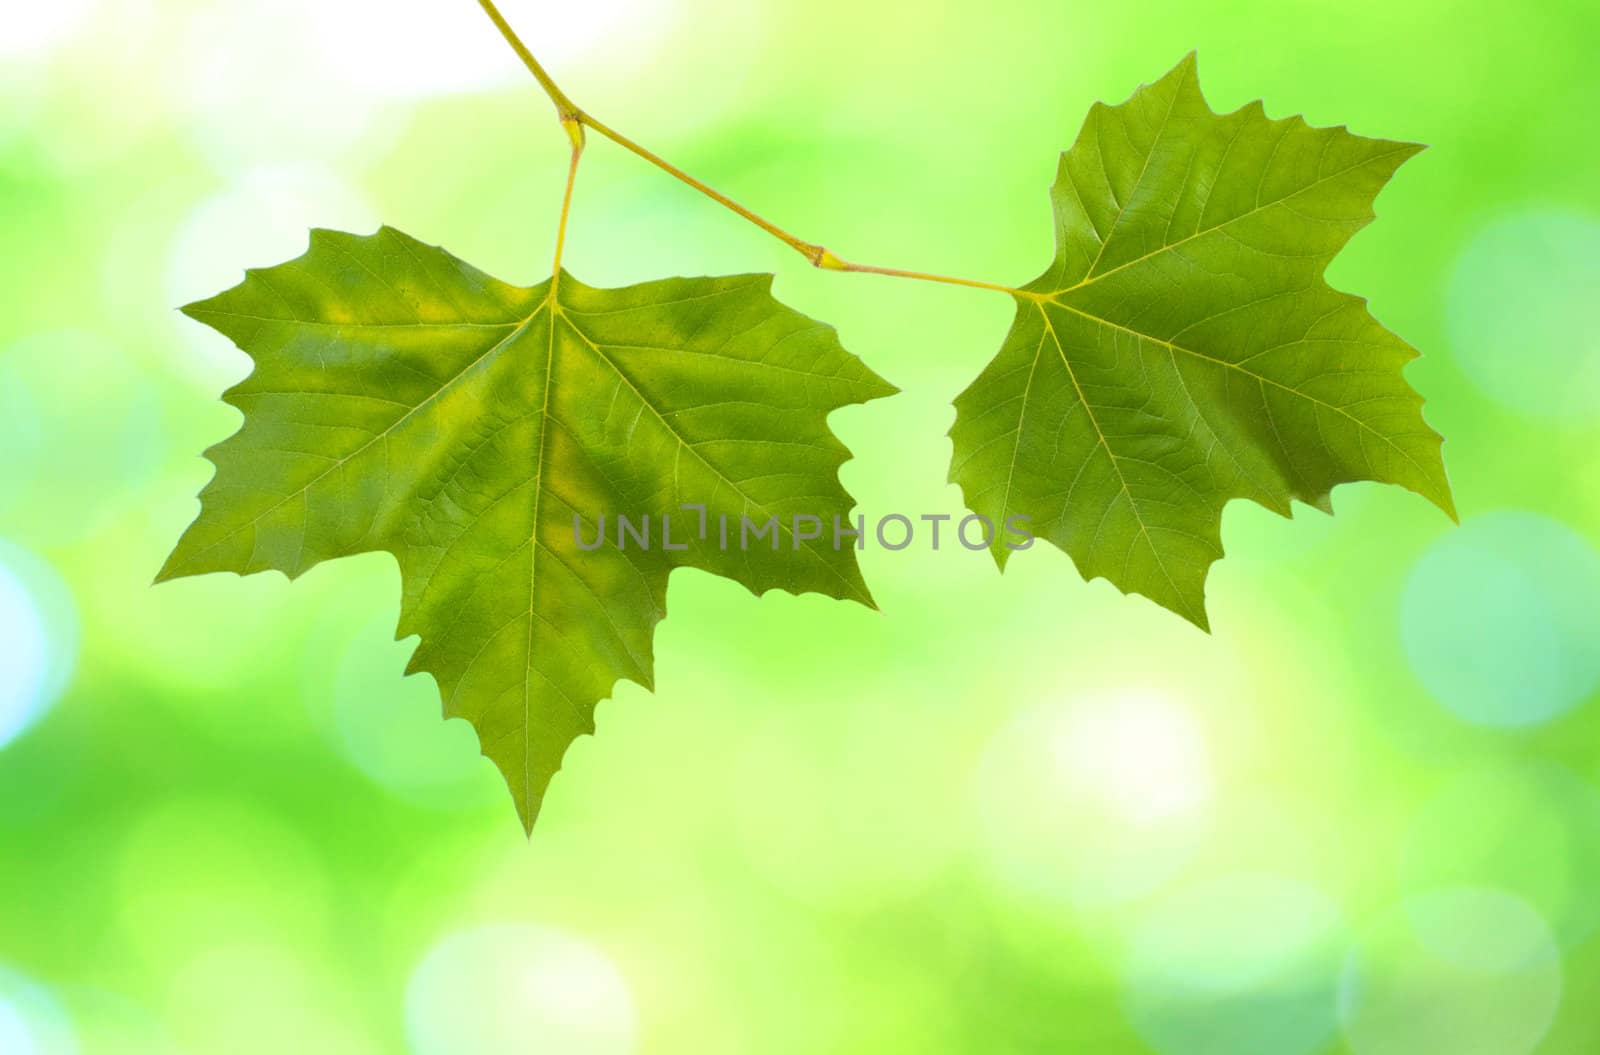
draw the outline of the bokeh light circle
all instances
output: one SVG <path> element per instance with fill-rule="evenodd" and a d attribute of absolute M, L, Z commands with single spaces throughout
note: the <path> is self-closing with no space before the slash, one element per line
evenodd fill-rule
<path fill-rule="evenodd" d="M 1502 511 L 1478 517 L 1440 538 L 1411 569 L 1401 603 L 1401 631 L 1406 654 L 1416 675 L 1443 706 L 1469 722 L 1498 727 L 1523 727 L 1547 721 L 1577 707 L 1600 688 L 1600 605 L 1600 557 L 1588 541 L 1560 522 L 1530 512 Z"/>
<path fill-rule="evenodd" d="M 78 1045 L 71 1022 L 61 1002 L 50 990 L 29 978 L 0 964 L 0 1052 L 4 1055 L 77 1055 Z"/>
<path fill-rule="evenodd" d="M 379 1048 L 371 1042 L 346 991 L 348 978 L 331 974 L 303 943 L 284 944 L 256 941 L 239 944 L 221 944 L 202 949 L 192 958 L 178 965 L 168 979 L 163 1014 L 170 1026 L 176 1050 L 185 1053 L 226 1053 L 230 1055 L 285 1055 L 289 1053 L 336 1053 L 340 1055 L 377 1055 Z"/>
<path fill-rule="evenodd" d="M 177 1055 L 180 1051 L 164 1024 L 148 1007 L 118 991 L 81 983 L 60 989 L 59 996 L 69 1018 L 79 1055 Z M 0 1053 L 9 1051 L 0 1042 Z"/>
<path fill-rule="evenodd" d="M 8 5 L 4 33 L 0 33 L 0 59 L 7 61 L 41 61 L 70 42 L 85 24 L 99 5 L 97 0 L 53 0 L 49 3 Z"/>
<path fill-rule="evenodd" d="M 220 947 L 267 947 L 279 942 L 317 943 L 328 930 L 330 890 L 320 854 L 301 831 L 276 814 L 239 800 L 196 796 L 166 801 L 144 812 L 128 830 L 115 863 L 119 943 L 153 969 L 172 970 Z"/>
<path fill-rule="evenodd" d="M 180 57 L 166 68 L 166 107 L 182 118 L 193 143 L 217 168 L 230 171 L 295 158 L 335 162 L 379 154 L 404 123 L 406 103 L 436 96 L 498 88 L 521 89 L 532 82 L 483 14 L 472 7 L 413 5 L 400 9 L 381 0 L 281 0 L 273 5 L 232 4 L 195 6 L 169 34 L 182 44 L 167 51 Z M 589 59 L 606 69 L 639 69 L 671 34 L 679 11 L 667 0 L 594 0 L 569 6 L 502 0 L 506 17 L 536 46 L 542 61 L 568 78 Z"/>
<path fill-rule="evenodd" d="M 1570 422 L 1592 420 L 1600 413 L 1600 323 L 1593 314 L 1593 294 L 1600 286 L 1600 216 L 1576 212 L 1541 210 L 1506 216 L 1492 222 L 1476 234 L 1457 260 L 1448 295 L 1449 332 L 1456 359 L 1486 395 L 1513 409 L 1533 417 Z"/>
<path fill-rule="evenodd" d="M 133 503 L 160 474 L 166 454 L 166 427 L 157 390 L 118 340 L 99 333 L 74 330 L 49 330 L 25 335 L 0 351 L 0 448 L 7 456 L 0 464 L 0 508 L 17 537 L 62 547 L 83 540 L 104 524 L 114 512 Z"/>
<path fill-rule="evenodd" d="M 1321 1050 L 1337 1028 L 1335 1001 L 1341 964 L 1347 951 L 1341 913 L 1326 895 L 1305 883 L 1270 875 L 1238 875 L 1200 883 L 1164 900 L 1137 923 L 1125 968 L 1125 1005 L 1136 1030 L 1160 1055 L 1237 1055 L 1242 1052 L 1307 1055 Z"/>
<path fill-rule="evenodd" d="M 1600 901 L 1593 892 L 1600 879 L 1600 789 L 1554 762 L 1537 761 L 1487 767 L 1462 774 L 1446 784 L 1419 812 L 1411 829 L 1402 863 L 1406 890 L 1416 893 L 1438 888 L 1487 886 L 1519 896 L 1542 915 L 1564 948 L 1573 948 L 1600 930 Z"/>
<path fill-rule="evenodd" d="M 53 704 L 69 680 L 77 657 L 77 620 L 69 592 L 45 562 L 0 541 L 0 642 L 4 643 L 0 650 L 0 750 L 19 736 Z"/>
<path fill-rule="evenodd" d="M 1041 706 L 1019 716 L 990 740 L 979 768 L 976 791 L 981 836 L 988 861 L 1003 881 L 1022 893 L 1072 906 L 1103 905 L 1137 898 L 1174 876 L 1188 861 L 1209 826 L 1214 780 L 1206 741 L 1195 717 L 1178 698 L 1161 691 L 1132 688 Z"/>
<path fill-rule="evenodd" d="M 1563 985 L 1561 958 L 1549 926 L 1530 905 L 1513 895 L 1489 888 L 1452 888 L 1414 897 L 1367 929 L 1345 967 L 1339 993 L 1339 1011 L 1345 1037 L 1355 1055 L 1414 1055 L 1437 1052 L 1452 1055 L 1530 1055 L 1544 1039 L 1560 1004 Z"/>
<path fill-rule="evenodd" d="M 167 110 L 183 121 L 194 144 L 219 170 L 232 171 L 290 159 L 341 160 L 385 136 L 376 101 L 362 96 L 357 85 L 326 62 L 318 49 L 306 45 L 319 27 L 316 9 L 326 6 L 310 0 L 281 0 L 273 5 L 244 4 L 196 5 L 183 12 L 183 23 L 171 31 L 173 61 L 164 65 Z M 361 49 L 361 42 L 347 40 L 347 47 Z"/>
<path fill-rule="evenodd" d="M 944 820 L 963 808 L 966 790 L 947 776 L 966 759 L 957 757 L 960 734 L 924 706 L 933 691 L 906 674 L 890 690 L 874 693 L 870 687 L 849 702 L 848 718 L 824 713 L 817 707 L 775 707 L 765 721 L 751 722 L 728 752 L 729 793 L 725 797 L 732 816 L 732 830 L 753 869 L 787 896 L 810 903 L 858 903 L 880 897 L 905 897 L 936 882 L 959 852 L 962 833 Z M 883 752 L 889 743 L 898 751 L 894 780 L 883 780 Z"/>
<path fill-rule="evenodd" d="M 395 18 L 390 0 L 344 0 L 336 5 L 299 0 L 307 5 L 305 38 L 313 44 L 315 64 L 353 96 L 379 100 L 404 100 L 496 88 L 521 88 L 528 84 L 527 72 L 503 46 L 488 22 L 477 11 L 448 7 L 407 9 L 406 18 Z M 556 5 L 525 0 L 500 0 L 503 14 L 529 42 L 536 41 L 540 58 L 549 68 L 570 71 L 600 56 L 612 63 L 639 63 L 645 59 L 641 45 L 657 44 L 666 35 L 672 6 L 668 0 L 587 0 L 582 4 Z"/>
<path fill-rule="evenodd" d="M 427 676 L 402 676 L 412 645 L 395 642 L 392 615 L 369 622 L 351 641 L 334 673 L 333 726 L 340 750 L 347 759 L 374 782 L 409 801 L 428 806 L 469 806 L 497 800 L 504 788 L 482 756 L 473 730 L 466 722 L 444 722 L 435 681 Z"/>
<path fill-rule="evenodd" d="M 628 1055 L 635 1050 L 636 1014 L 629 985 L 613 962 L 588 942 L 555 929 L 534 924 L 518 923 L 483 926 L 450 934 L 429 951 L 411 976 L 405 999 L 406 1026 L 413 1055 L 525 1055 L 531 1053 L 570 1055 Z"/>
<path fill-rule="evenodd" d="M 305 254 L 309 245 L 308 227 L 323 227 L 368 234 L 378 227 L 377 215 L 362 197 L 323 168 L 309 165 L 261 166 L 243 173 L 233 184 L 197 205 L 183 221 L 170 244 L 167 268 L 167 300 L 176 306 L 214 295 L 243 281 L 245 268 L 273 266 Z M 181 317 L 173 322 L 179 336 L 192 354 L 176 364 L 207 385 L 235 382 L 250 370 L 250 360 L 221 335 Z"/>

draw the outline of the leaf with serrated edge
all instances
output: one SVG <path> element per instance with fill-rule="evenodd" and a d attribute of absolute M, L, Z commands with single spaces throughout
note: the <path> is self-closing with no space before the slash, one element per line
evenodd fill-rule
<path fill-rule="evenodd" d="M 1203 580 L 1221 554 L 1220 517 L 1228 500 L 1245 497 L 1288 517 L 1292 498 L 1330 512 L 1329 491 L 1343 481 L 1372 480 L 1404 485 L 1455 516 L 1437 435 L 1423 421 L 1420 398 L 1403 379 L 1402 368 L 1417 352 L 1371 317 L 1363 300 L 1328 287 L 1323 270 L 1350 238 L 1373 218 L 1371 202 L 1399 166 L 1423 147 L 1356 136 L 1341 128 L 1312 128 L 1301 117 L 1270 121 L 1256 102 L 1228 115 L 1215 115 L 1200 92 L 1194 55 L 1119 106 L 1094 105 L 1074 146 L 1062 156 L 1053 194 L 1057 255 L 1044 275 L 1020 291 L 1016 321 L 998 356 L 956 401 L 951 480 L 962 487 L 967 506 L 999 525 L 1027 516 L 1033 533 L 1067 552 L 1085 578 L 1105 577 L 1124 592 L 1139 592 L 1206 629 Z M 1000 530 L 991 549 L 1003 569 L 1016 535 Z"/>
<path fill-rule="evenodd" d="M 218 571 L 303 573 L 323 560 L 370 551 L 392 552 L 401 567 L 403 590 L 399 636 L 421 636 L 409 668 L 436 677 L 448 717 L 467 717 L 510 788 L 529 830 L 569 743 L 594 730 L 593 709 L 623 677 L 651 688 L 653 628 L 663 616 L 669 572 L 687 565 L 734 579 L 758 594 L 774 588 L 873 603 L 849 545 L 834 548 L 832 516 L 847 521 L 852 502 L 836 475 L 849 453 L 826 425 L 830 411 L 896 391 L 841 346 L 834 331 L 776 302 L 767 275 L 664 280 L 617 290 L 591 289 L 567 274 L 529 289 L 503 284 L 442 251 L 387 227 L 370 237 L 315 230 L 306 256 L 247 276 L 242 285 L 183 310 L 231 339 L 256 362 L 253 373 L 223 397 L 246 416 L 239 432 L 207 453 L 217 472 L 201 495 L 202 508 L 160 573 L 159 580 Z M 786 522 L 781 546 L 698 544 L 684 551 L 618 545 L 615 517 L 674 514 L 679 546 L 700 519 L 680 505 L 704 504 L 711 525 L 721 516 Z M 819 516 L 829 527 L 821 540 L 795 539 L 790 517 Z M 607 516 L 604 548 L 584 553 L 575 542 L 574 516 L 591 544 Z"/>

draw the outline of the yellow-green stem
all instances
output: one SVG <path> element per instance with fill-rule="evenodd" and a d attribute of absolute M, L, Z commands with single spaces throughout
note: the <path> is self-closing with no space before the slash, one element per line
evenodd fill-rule
<path fill-rule="evenodd" d="M 564 123 L 578 116 L 580 111 L 564 93 L 517 35 L 492 0 L 479 0 L 480 5 L 504 38 L 536 79 L 557 108 L 558 114 Z"/>
<path fill-rule="evenodd" d="M 819 269 L 851 273 L 875 274 L 1007 293 L 1036 300 L 1038 295 L 1005 285 L 920 272 L 855 264 L 845 260 L 823 246 L 797 237 L 593 117 L 573 103 L 525 45 L 491 0 L 478 0 L 479 4 L 552 101 L 574 147 L 571 172 L 574 176 L 583 145 L 583 129 L 589 128 L 710 198 L 798 252 Z M 557 273 L 572 189 L 570 174 L 557 251 Z"/>
<path fill-rule="evenodd" d="M 556 290 L 560 280 L 566 235 L 577 173 L 584 147 L 581 126 L 579 126 L 577 134 L 573 136 L 571 157 L 559 220 L 552 274 L 551 298 L 553 303 Z"/>

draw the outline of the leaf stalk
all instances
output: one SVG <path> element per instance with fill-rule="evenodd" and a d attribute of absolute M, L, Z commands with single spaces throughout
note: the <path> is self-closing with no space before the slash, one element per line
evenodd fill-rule
<path fill-rule="evenodd" d="M 572 142 L 572 151 L 560 215 L 552 271 L 552 281 L 550 295 L 551 303 L 559 309 L 555 295 L 562 272 L 562 261 L 577 174 L 584 148 L 584 138 L 581 124 L 567 125 Z"/>
<path fill-rule="evenodd" d="M 558 237 L 556 268 L 558 274 L 576 168 L 584 145 L 585 127 L 594 131 L 694 189 L 794 249 L 818 269 L 850 273 L 873 274 L 999 292 L 1034 300 L 1039 295 L 1006 285 L 922 272 L 857 264 L 845 260 L 822 245 L 801 239 L 590 115 L 567 96 L 502 15 L 493 0 L 478 0 L 480 6 L 546 93 L 557 110 L 558 117 L 573 144 L 574 151 Z"/>

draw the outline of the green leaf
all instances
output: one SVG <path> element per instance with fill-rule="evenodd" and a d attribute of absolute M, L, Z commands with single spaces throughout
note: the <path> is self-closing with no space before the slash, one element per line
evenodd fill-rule
<path fill-rule="evenodd" d="M 256 361 L 253 374 L 223 397 L 246 415 L 241 431 L 207 453 L 218 471 L 201 495 L 202 513 L 180 540 L 158 579 L 221 571 L 303 573 L 323 560 L 369 551 L 390 551 L 400 564 L 403 590 L 399 636 L 421 636 L 409 669 L 436 677 L 448 717 L 466 717 L 507 782 L 529 829 L 569 743 L 594 729 L 593 711 L 621 677 L 652 686 L 652 631 L 663 615 L 669 572 L 686 565 L 731 578 L 755 591 L 813 592 L 873 604 L 850 547 L 795 536 L 791 516 L 845 517 L 853 503 L 836 476 L 849 453 L 825 424 L 829 411 L 896 391 L 840 346 L 834 331 L 781 305 L 770 294 L 771 276 L 670 279 L 617 290 L 592 289 L 566 274 L 531 289 L 502 284 L 444 252 L 387 227 L 371 238 L 318 230 L 301 259 L 248 274 L 243 284 L 184 311 L 230 338 Z M 782 547 L 767 543 L 696 544 L 683 551 L 620 542 L 615 517 L 675 514 L 673 545 L 685 545 L 700 514 L 679 512 L 682 504 L 703 504 L 710 526 L 720 517 L 784 520 Z M 574 517 L 591 545 L 604 516 L 606 544 L 592 553 L 578 546 Z"/>
<path fill-rule="evenodd" d="M 1202 97 L 1193 55 L 1119 106 L 1094 105 L 1074 146 L 1062 156 L 1053 195 L 1058 249 L 1050 268 L 1017 296 L 1017 317 L 1000 353 L 956 402 L 951 475 L 971 509 L 998 524 L 1028 516 L 1033 533 L 1067 551 L 1085 578 L 1105 577 L 1124 592 L 1138 592 L 1205 628 L 1204 583 L 1209 566 L 1222 556 L 1220 516 L 1228 500 L 1245 497 L 1289 517 L 1293 498 L 1330 512 L 1329 493 L 1337 483 L 1370 479 L 1406 486 L 1455 515 L 1437 436 L 1423 421 L 1420 398 L 1401 377 L 1416 352 L 1367 313 L 1364 300 L 1329 288 L 1322 272 L 1346 242 L 1372 219 L 1371 202 L 1400 165 L 1423 148 L 1265 116 L 1260 103 L 1217 116 Z M 1013 536 L 997 533 L 992 553 L 1003 569 Z"/>

